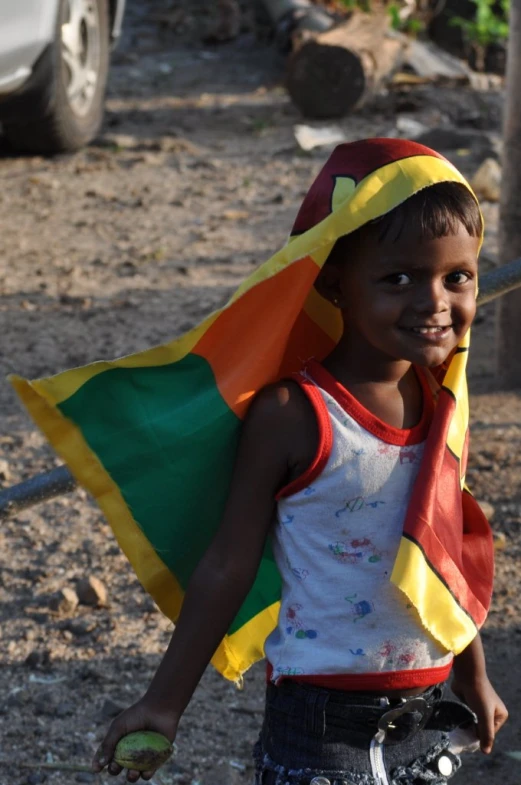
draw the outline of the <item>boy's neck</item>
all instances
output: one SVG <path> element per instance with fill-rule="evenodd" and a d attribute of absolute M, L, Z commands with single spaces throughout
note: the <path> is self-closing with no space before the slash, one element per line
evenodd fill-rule
<path fill-rule="evenodd" d="M 411 362 L 404 360 L 397 360 L 388 357 L 376 356 L 372 353 L 364 352 L 362 356 L 358 356 L 358 352 L 353 351 L 352 347 L 344 346 L 342 340 L 322 364 L 346 387 L 353 385 L 377 385 L 398 387 L 404 378 L 410 373 L 412 366 Z"/>
<path fill-rule="evenodd" d="M 402 429 L 415 427 L 421 419 L 423 408 L 423 398 L 420 383 L 410 361 L 397 361 L 386 357 L 375 363 L 376 358 L 368 355 L 364 358 L 354 356 L 344 351 L 340 344 L 323 363 L 325 368 L 367 409 L 380 419 L 393 427 Z"/>

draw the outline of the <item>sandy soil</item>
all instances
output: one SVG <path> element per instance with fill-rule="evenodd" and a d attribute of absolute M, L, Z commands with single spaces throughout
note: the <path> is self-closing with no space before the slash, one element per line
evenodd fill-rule
<path fill-rule="evenodd" d="M 223 302 L 253 266 L 269 257 L 284 241 L 300 201 L 327 153 L 302 154 L 294 139 L 293 126 L 302 121 L 282 88 L 283 62 L 269 42 L 256 39 L 248 12 L 239 39 L 218 48 L 204 47 L 200 39 L 206 16 L 202 0 L 167 5 L 157 0 L 130 0 L 123 39 L 113 59 L 104 129 L 96 143 L 80 153 L 51 160 L 11 155 L 5 144 L 0 153 L 2 228 L 0 235 L 0 367 L 2 379 L 11 371 L 34 377 L 104 357 L 111 358 L 173 338 Z M 108 781 L 88 773 L 19 768 L 17 762 L 88 761 L 112 716 L 141 694 L 167 642 L 171 628 L 139 586 L 100 513 L 82 491 L 23 513 L 0 529 L 0 716 L 0 785 L 29 785 Z M 494 604 L 484 635 L 492 679 L 508 703 L 512 717 L 492 756 L 473 755 L 456 781 L 462 784 L 518 785 L 521 774 L 504 752 L 516 749 L 521 688 L 518 665 L 521 638 L 519 558 L 521 554 L 521 397 L 493 389 L 494 305 L 481 309 L 475 330 L 471 374 L 473 438 L 469 477 L 479 499 L 494 505 L 493 528 L 501 533 Z M 178 736 L 179 754 L 154 780 L 165 785 L 237 785 L 251 781 L 250 749 L 258 730 L 262 712 L 263 670 L 260 665 L 247 675 L 242 692 L 208 670 L 184 719 Z M 398 88 L 375 97 L 366 107 L 339 123 L 348 139 L 393 133 L 398 115 L 413 118 L 430 127 L 448 124 L 470 137 L 446 152 L 469 175 L 498 138 L 502 94 L 439 87 Z M 7 486 L 56 465 L 56 459 L 19 406 L 7 382 L 0 380 L 0 484 Z M 55 593 L 90 575 L 102 580 L 108 589 L 107 607 L 80 606 L 71 612 L 53 610 Z M 484 205 L 489 225 L 484 269 L 493 266 L 496 252 L 497 206 Z"/>

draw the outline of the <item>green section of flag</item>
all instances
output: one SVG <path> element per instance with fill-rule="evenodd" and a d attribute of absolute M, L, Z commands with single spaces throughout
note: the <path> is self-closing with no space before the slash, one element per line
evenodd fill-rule
<path fill-rule="evenodd" d="M 164 366 L 110 369 L 93 377 L 57 408 L 79 427 L 85 440 L 119 488 L 134 518 L 158 555 L 184 589 L 219 523 L 227 496 L 241 423 L 219 393 L 211 367 L 204 358 L 191 354 L 176 363 Z M 280 598 L 280 578 L 268 543 L 257 579 L 229 632 L 234 632 L 255 615 Z"/>

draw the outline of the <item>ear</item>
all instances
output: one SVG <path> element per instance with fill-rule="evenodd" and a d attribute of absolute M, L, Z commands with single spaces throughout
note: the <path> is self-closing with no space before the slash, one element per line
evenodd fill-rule
<path fill-rule="evenodd" d="M 336 307 L 342 309 L 345 305 L 342 291 L 341 280 L 341 268 L 339 265 L 326 263 L 321 270 L 315 282 L 315 288 L 321 295 Z"/>

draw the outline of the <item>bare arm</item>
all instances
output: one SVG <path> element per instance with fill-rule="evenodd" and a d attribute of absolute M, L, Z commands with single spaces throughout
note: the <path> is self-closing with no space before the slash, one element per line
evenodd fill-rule
<path fill-rule="evenodd" d="M 459 655 L 455 657 L 453 671 L 454 676 L 452 687 L 455 694 L 459 697 L 474 711 L 478 718 L 478 732 L 481 749 L 486 754 L 491 752 L 496 734 L 508 718 L 508 712 L 503 702 L 498 696 L 488 678 L 484 651 L 481 638 L 478 633 L 469 646 Z"/>
<path fill-rule="evenodd" d="M 116 742 L 124 735 L 135 730 L 150 729 L 162 733 L 172 740 L 175 736 L 178 722 L 214 652 L 226 633 L 254 581 L 274 514 L 276 492 L 286 481 L 293 468 L 304 460 L 298 455 L 304 415 L 310 416 L 302 393 L 292 385 L 281 385 L 264 390 L 252 406 L 243 427 L 227 504 L 220 527 L 189 582 L 182 610 L 170 643 L 146 693 L 141 699 L 114 720 L 93 764 L 98 771 L 109 763 L 109 772 L 116 774 L 122 770 L 112 759 Z M 140 776 L 131 770 L 126 778 L 135 782 Z M 149 779 L 154 772 L 145 772 L 144 778 Z"/>

